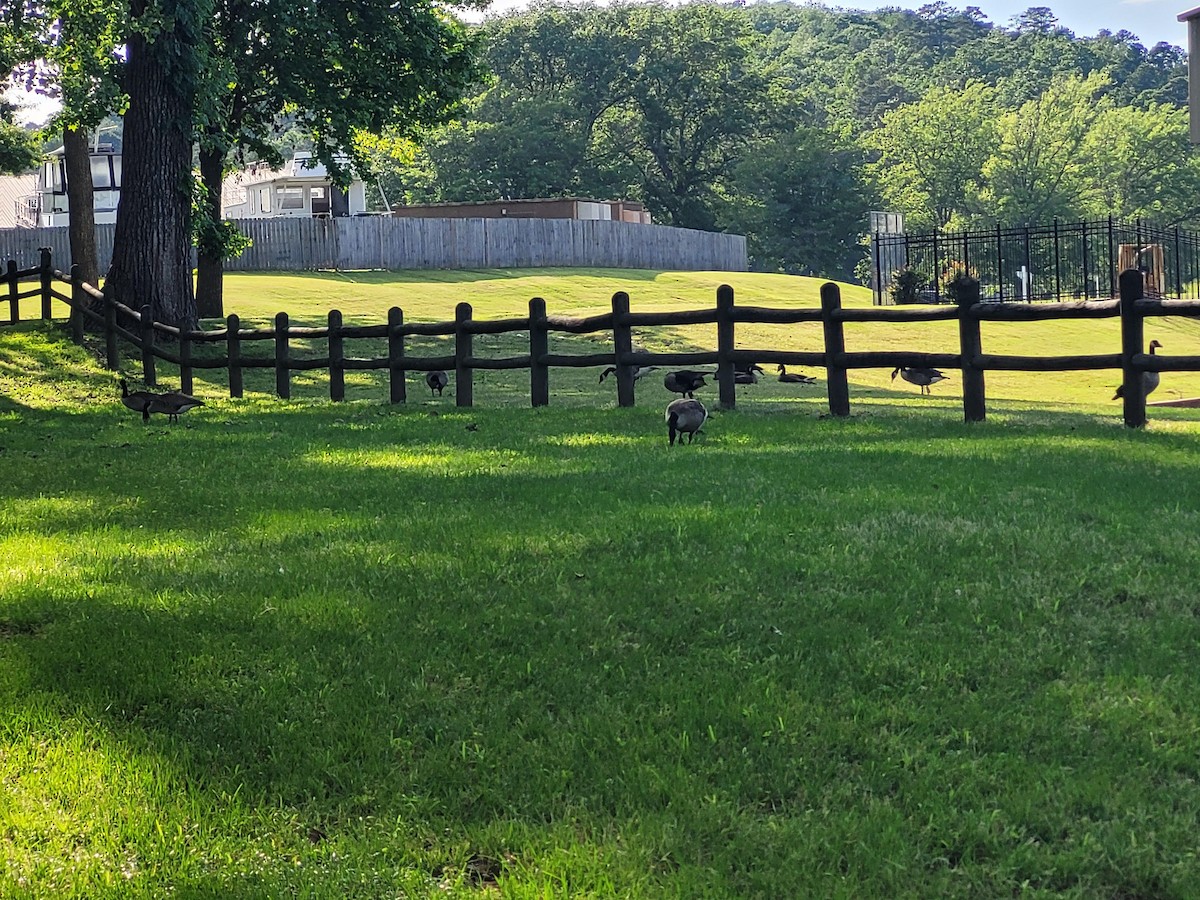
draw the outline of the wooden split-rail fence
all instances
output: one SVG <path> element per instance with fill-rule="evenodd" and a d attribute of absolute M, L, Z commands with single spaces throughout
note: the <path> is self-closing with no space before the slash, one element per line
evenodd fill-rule
<path fill-rule="evenodd" d="M 735 371 L 738 364 L 785 364 L 825 368 L 830 413 L 842 417 L 850 414 L 849 370 L 867 368 L 930 367 L 962 370 L 964 420 L 983 421 L 986 416 L 985 373 L 990 370 L 1037 372 L 1118 369 L 1123 373 L 1124 422 L 1132 428 L 1146 424 L 1145 372 L 1200 371 L 1200 356 L 1166 356 L 1145 354 L 1143 330 L 1146 317 L 1200 315 L 1200 301 L 1143 297 L 1143 274 L 1132 269 L 1121 274 L 1119 299 L 1036 304 L 979 301 L 978 283 L 968 282 L 954 306 L 844 308 L 835 282 L 822 285 L 820 308 L 773 308 L 736 305 L 732 287 L 718 287 L 715 307 L 686 311 L 632 312 L 626 292 L 613 294 L 611 312 L 585 317 L 550 315 L 542 298 L 530 299 L 528 316 L 486 320 L 475 320 L 470 303 L 458 303 L 453 322 L 406 322 L 400 307 L 391 308 L 386 324 L 346 325 L 340 311 L 330 310 L 326 327 L 295 327 L 282 311 L 267 328 L 242 328 L 238 315 L 228 315 L 224 329 L 182 329 L 154 321 L 150 305 L 137 310 L 116 302 L 80 279 L 76 266 L 68 276 L 52 267 L 49 251 L 43 250 L 39 267 L 22 270 L 11 260 L 0 284 L 7 287 L 10 323 L 21 321 L 21 299 L 39 298 L 41 318 L 50 319 L 55 298 L 70 306 L 70 331 L 76 343 L 83 343 L 86 320 L 98 326 L 104 337 L 106 366 L 118 369 L 121 340 L 140 350 L 144 383 L 155 386 L 158 359 L 178 365 L 182 392 L 193 392 L 194 369 L 226 369 L 231 398 L 243 396 L 245 369 L 274 369 L 277 396 L 290 398 L 292 371 L 328 369 L 330 398 L 337 402 L 345 398 L 345 372 L 352 370 L 387 370 L 391 403 L 406 402 L 406 372 L 454 371 L 457 406 L 473 406 L 474 370 L 528 369 L 532 406 L 549 404 L 551 368 L 615 366 L 619 406 L 633 406 L 635 373 L 639 367 L 716 366 L 720 406 L 735 407 Z M 984 354 L 981 348 L 981 322 L 1019 322 L 1121 317 L 1121 352 L 1048 357 Z M 844 333 L 845 322 L 925 322 L 957 320 L 961 350 L 958 354 L 899 351 L 846 351 Z M 820 324 L 824 334 L 824 351 L 735 349 L 737 323 Z M 652 354 L 633 350 L 632 328 L 716 324 L 717 350 Z M 550 333 L 588 334 L 611 333 L 613 351 L 593 354 L 549 353 Z M 528 331 L 529 352 L 502 358 L 476 356 L 473 337 Z M 414 357 L 405 351 L 410 336 L 453 336 L 453 355 Z M 346 355 L 346 342 L 357 339 L 386 339 L 387 356 L 365 358 Z M 317 358 L 293 357 L 291 340 L 326 340 L 328 355 Z M 195 357 L 194 348 L 206 344 L 225 345 L 223 357 Z M 263 341 L 274 347 L 271 356 L 247 353 L 247 346 Z M 25 281 L 37 282 L 35 288 L 20 290 Z"/>

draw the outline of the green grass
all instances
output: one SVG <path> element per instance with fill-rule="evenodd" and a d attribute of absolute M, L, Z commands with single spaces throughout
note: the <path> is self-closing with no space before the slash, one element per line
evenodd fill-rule
<path fill-rule="evenodd" d="M 177 426 L 144 425 L 117 402 L 112 377 L 50 328 L 23 326 L 0 334 L 0 897 L 39 897 L 993 897 L 1190 897 L 1200 879 L 1194 832 L 1200 809 L 1200 683 L 1194 662 L 1200 624 L 1193 574 L 1200 559 L 1200 430 L 1189 410 L 1156 410 L 1147 431 L 1127 432 L 1108 403 L 993 402 L 986 424 L 964 426 L 956 398 L 856 386 L 851 419 L 825 418 L 820 392 L 797 400 L 773 383 L 739 393 L 739 411 L 716 414 L 695 446 L 667 450 L 660 391 L 642 390 L 637 410 L 614 409 L 611 391 L 578 372 L 577 396 L 534 411 L 496 387 L 490 406 L 458 411 L 449 398 L 394 407 L 365 395 L 351 403 L 210 399 Z"/>
<path fill-rule="evenodd" d="M 226 280 L 226 308 L 250 322 L 266 324 L 279 310 L 306 324 L 323 323 L 329 308 L 339 308 L 349 320 L 383 322 L 390 306 L 400 306 L 409 321 L 445 321 L 453 318 L 455 303 L 468 299 L 478 319 L 525 315 L 531 296 L 545 297 L 549 313 L 584 315 L 610 310 L 610 296 L 619 289 L 629 293 L 634 311 L 712 307 L 718 284 L 731 283 L 740 304 L 785 307 L 819 307 L 819 279 L 749 273 L 541 269 L 537 270 L 397 273 L 229 274 Z M 1040 356 L 1120 352 L 1119 321 L 1115 319 L 1020 324 L 984 323 L 984 352 Z M 1109 401 L 1120 378 L 1117 371 L 1052 373 L 988 372 L 988 399 L 1045 402 L 1091 409 L 1105 405 L 1119 413 L 1119 404 Z M 907 350 L 958 353 L 957 325 L 950 322 L 901 325 L 890 323 L 852 323 L 845 326 L 848 350 Z M 822 326 L 818 323 L 795 326 L 738 325 L 739 348 L 823 350 Z M 636 330 L 634 340 L 650 351 L 712 349 L 716 346 L 715 325 Z M 1160 318 L 1147 320 L 1146 343 L 1157 337 L 1168 355 L 1200 355 L 1200 323 L 1186 318 Z M 476 404 L 528 403 L 528 373 L 477 372 Z M 851 371 L 852 400 L 913 398 L 917 390 L 899 380 L 891 382 L 889 369 Z M 596 371 L 558 370 L 551 373 L 552 404 L 594 403 Z M 752 408 L 785 408 L 797 398 L 822 398 L 823 384 L 813 389 L 764 384 L 738 398 Z M 477 337 L 477 353 L 502 357 L 528 351 L 527 334 Z M 1168 373 L 1154 399 L 1200 396 L 1200 373 Z M 611 348 L 611 335 L 598 334 L 581 338 L 551 335 L 553 351 L 598 353 Z M 349 397 L 385 398 L 383 383 L 368 372 L 348 375 Z M 297 397 L 328 396 L 326 375 L 297 375 Z M 413 338 L 409 351 L 412 355 L 452 353 L 449 342 Z M 844 306 L 870 306 L 871 294 L 865 287 L 841 285 Z M 348 355 L 385 356 L 381 344 L 347 342 Z M 248 388 L 266 393 L 274 390 L 273 373 L 251 373 Z M 941 397 L 961 397 L 961 377 L 952 376 L 933 390 Z M 213 376 L 212 390 L 225 390 L 223 376 Z M 413 390 L 419 394 L 424 384 L 413 374 Z M 324 342 L 307 352 L 324 356 Z M 653 403 L 666 396 L 654 385 Z M 611 382 L 604 397 L 616 397 Z"/>

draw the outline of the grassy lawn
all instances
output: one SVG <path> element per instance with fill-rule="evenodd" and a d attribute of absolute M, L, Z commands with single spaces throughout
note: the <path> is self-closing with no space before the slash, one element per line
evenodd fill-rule
<path fill-rule="evenodd" d="M 0 897 L 391 897 L 1191 897 L 1200 881 L 1195 832 L 1200 809 L 1200 612 L 1193 577 L 1200 559 L 1200 432 L 1193 410 L 1155 410 L 1145 432 L 1123 430 L 1103 372 L 1089 390 L 1064 381 L 1074 400 L 996 399 L 984 425 L 964 426 L 954 380 L 925 399 L 873 372 L 853 386 L 851 419 L 826 418 L 820 385 L 798 395 L 773 382 L 739 391 L 739 411 L 716 414 L 694 446 L 667 450 L 661 385 L 640 389 L 639 409 L 621 410 L 593 370 L 552 374 L 551 408 L 528 410 L 515 382 L 476 385 L 476 410 L 420 397 L 398 408 L 358 383 L 346 404 L 319 402 L 323 381 L 306 382 L 290 404 L 255 395 L 234 402 L 202 383 L 209 404 L 170 428 L 157 417 L 148 428 L 117 402 L 113 378 L 47 326 L 0 330 Z M 364 275 L 330 303 L 332 278 L 310 277 L 312 317 L 333 305 L 372 316 L 407 295 L 412 318 L 442 318 L 474 283 L 435 289 Z M 647 273 L 646 306 L 706 302 L 713 289 L 701 275 L 658 279 Z M 809 281 L 789 295 L 764 276 L 734 276 L 742 302 L 815 303 Z M 250 275 L 230 278 L 229 312 L 267 316 L 280 305 Z M 1082 326 L 993 339 L 1066 349 L 1093 338 Z M 593 301 L 565 289 L 550 311 L 580 311 Z M 1161 334 L 1146 330 L 1180 353 L 1193 325 Z M 928 326 L 907 347 L 932 350 L 939 334 Z M 487 315 L 515 313 L 499 293 Z"/>
<path fill-rule="evenodd" d="M 614 291 L 628 291 L 633 311 L 713 307 L 718 284 L 732 284 L 739 304 L 784 307 L 818 307 L 821 280 L 754 273 L 699 273 L 545 269 L 541 270 L 393 273 L 229 274 L 226 281 L 226 308 L 247 322 L 267 324 L 279 310 L 306 324 L 324 323 L 329 308 L 340 309 L 348 321 L 385 322 L 388 307 L 401 306 L 408 321 L 452 320 L 455 303 L 471 301 L 477 319 L 527 314 L 529 297 L 542 296 L 550 313 L 584 315 L 607 311 Z M 1120 352 L 1119 321 L 1115 319 L 1026 324 L 984 323 L 984 352 L 997 354 L 1050 355 Z M 1049 402 L 1089 408 L 1108 405 L 1119 416 L 1119 403 L 1109 402 L 1120 376 L 1118 371 L 1051 373 L 992 372 L 987 375 L 988 399 Z M 957 324 L 850 323 L 846 327 L 847 350 L 917 350 L 958 353 Z M 822 329 L 819 323 L 794 326 L 738 325 L 740 348 L 823 350 Z M 650 351 L 716 348 L 715 325 L 636 331 L 634 340 Z M 523 372 L 479 372 L 476 377 L 477 405 L 529 403 L 528 374 Z M 1181 318 L 1159 318 L 1146 323 L 1146 343 L 1157 337 L 1171 355 L 1200 355 L 1200 322 Z M 916 389 L 898 379 L 893 383 L 888 369 L 850 371 L 852 400 L 915 398 Z M 595 404 L 596 370 L 554 370 L 551 374 L 551 404 Z M 798 397 L 807 400 L 824 397 L 823 372 L 813 370 L 823 384 L 808 389 L 772 384 L 745 391 L 739 400 L 753 407 L 785 408 Z M 1200 374 L 1168 373 L 1152 400 L 1200 396 Z M 527 335 L 477 336 L 476 347 L 481 355 L 504 356 L 528 352 Z M 611 349 L 611 335 L 551 336 L 552 351 L 590 353 Z M 374 373 L 348 373 L 348 397 L 385 399 L 387 389 Z M 328 397 L 326 374 L 297 374 L 295 396 Z M 413 355 L 452 353 L 451 342 L 411 338 L 408 352 Z M 871 293 L 860 286 L 842 285 L 844 306 L 870 306 Z M 247 389 L 267 393 L 275 390 L 272 372 L 247 372 Z M 347 342 L 348 355 L 386 356 L 381 343 Z M 961 397 L 961 377 L 949 372 L 951 379 L 933 388 L 938 397 Z M 647 398 L 657 405 L 667 396 L 655 382 Z M 210 390 L 225 391 L 224 376 L 214 374 Z M 615 384 L 608 382 L 603 397 L 615 399 Z M 413 374 L 414 398 L 425 388 Z M 269 344 L 246 350 L 270 353 Z M 323 341 L 310 355 L 324 355 Z"/>

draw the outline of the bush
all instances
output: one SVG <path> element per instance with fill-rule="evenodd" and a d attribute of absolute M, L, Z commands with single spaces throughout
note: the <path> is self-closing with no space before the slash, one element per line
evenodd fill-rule
<path fill-rule="evenodd" d="M 896 305 L 921 303 L 920 291 L 922 279 L 918 272 L 908 268 L 904 268 L 893 273 L 889 292 Z"/>

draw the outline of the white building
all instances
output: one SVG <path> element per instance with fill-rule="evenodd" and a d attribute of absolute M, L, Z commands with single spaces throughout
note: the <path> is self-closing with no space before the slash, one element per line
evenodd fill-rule
<path fill-rule="evenodd" d="M 36 175 L 35 192 L 19 198 L 16 204 L 16 227 L 56 227 L 68 225 L 67 181 L 65 166 L 65 151 L 61 147 L 47 155 Z M 119 202 L 122 172 L 121 153 L 110 144 L 93 145 L 90 156 L 94 195 L 94 211 L 96 224 L 110 224 L 116 221 L 116 210 Z"/>
<path fill-rule="evenodd" d="M 367 212 L 365 186 L 362 180 L 355 177 L 346 191 L 335 185 L 324 164 L 314 159 L 307 153 L 297 153 L 292 160 L 281 169 L 275 170 L 257 166 L 232 174 L 225 179 L 222 191 L 222 215 L 228 219 L 245 219 L 291 217 L 337 217 L 361 215 Z"/>

